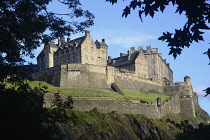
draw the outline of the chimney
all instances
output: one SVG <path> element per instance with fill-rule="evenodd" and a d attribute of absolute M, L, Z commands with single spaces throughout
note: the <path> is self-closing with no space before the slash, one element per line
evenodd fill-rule
<path fill-rule="evenodd" d="M 71 39 L 69 36 L 67 39 L 67 41 L 68 43 Z"/>
<path fill-rule="evenodd" d="M 120 53 L 120 57 L 121 57 L 126 55 L 124 53 Z"/>
<path fill-rule="evenodd" d="M 108 56 L 108 63 L 111 63 L 111 56 Z"/>
<path fill-rule="evenodd" d="M 151 50 L 151 46 L 146 46 L 147 50 Z"/>
<path fill-rule="evenodd" d="M 105 43 L 105 39 L 102 39 L 102 42 Z"/>
<path fill-rule="evenodd" d="M 130 47 L 130 53 L 133 54 L 131 53 L 135 52 L 135 47 Z"/>
<path fill-rule="evenodd" d="M 85 31 L 85 36 L 89 36 L 90 35 L 90 31 L 88 30 Z"/>
<path fill-rule="evenodd" d="M 139 52 L 142 51 L 143 51 L 143 47 L 141 46 L 138 47 Z"/>

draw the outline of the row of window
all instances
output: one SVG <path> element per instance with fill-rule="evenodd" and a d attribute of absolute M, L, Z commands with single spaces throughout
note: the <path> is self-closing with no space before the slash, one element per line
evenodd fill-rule
<path fill-rule="evenodd" d="M 72 56 L 69 60 L 69 58 L 64 59 L 60 59 L 60 62 L 59 60 L 55 61 L 57 60 L 54 61 L 56 65 L 58 65 L 68 63 L 73 63 L 80 62 L 80 58 L 78 55 L 76 61 Z"/>

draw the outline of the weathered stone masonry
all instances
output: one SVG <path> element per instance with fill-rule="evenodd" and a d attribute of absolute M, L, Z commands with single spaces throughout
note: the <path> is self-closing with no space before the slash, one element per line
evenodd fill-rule
<path fill-rule="evenodd" d="M 47 44 L 37 58 L 38 68 L 38 72 L 33 73 L 34 80 L 45 81 L 57 87 L 70 87 L 93 88 L 100 88 L 109 89 L 112 83 L 117 84 L 122 89 L 138 91 L 148 93 L 152 92 L 171 96 L 171 99 L 163 103 L 159 101 L 151 103 L 123 103 L 111 98 L 74 98 L 74 109 L 85 111 L 90 110 L 97 106 L 99 111 L 106 112 L 110 112 L 114 110 L 124 113 L 131 113 L 144 114 L 150 116 L 159 118 L 170 113 L 175 113 L 184 112 L 191 116 L 195 117 L 195 106 L 198 105 L 197 96 L 193 92 L 190 80 L 190 77 L 186 76 L 183 82 L 177 83 L 173 83 L 173 73 L 165 59 L 162 59 L 162 54 L 158 53 L 158 49 L 147 46 L 146 51 L 140 46 L 137 51 L 133 46 L 127 54 L 121 53 L 119 58 L 115 58 L 107 57 L 108 46 L 106 44 L 104 38 L 101 42 L 96 40 L 94 43 L 89 31 L 85 31 L 85 36 L 72 40 L 68 37 L 67 42 L 60 38 L 58 44 L 51 42 Z M 47 104 L 50 104 L 50 100 L 54 98 L 46 96 Z"/>
<path fill-rule="evenodd" d="M 158 102 L 133 103 L 125 102 L 120 102 L 115 99 L 107 97 L 97 97 L 93 98 L 83 97 L 74 97 L 73 100 L 74 101 L 73 105 L 73 109 L 83 111 L 87 111 L 92 110 L 95 106 L 100 112 L 104 112 L 107 113 L 112 111 L 116 111 L 120 113 L 124 113 L 143 114 L 152 117 L 160 118 L 170 113 L 175 113 L 175 114 L 180 112 L 179 103 L 179 98 L 180 97 L 176 96 L 168 100 L 168 101 L 160 104 L 163 104 L 159 106 L 157 103 Z M 54 97 L 54 95 L 50 93 L 47 93 L 45 96 L 45 100 L 47 101 L 45 105 L 45 107 L 50 107 L 52 104 Z"/>

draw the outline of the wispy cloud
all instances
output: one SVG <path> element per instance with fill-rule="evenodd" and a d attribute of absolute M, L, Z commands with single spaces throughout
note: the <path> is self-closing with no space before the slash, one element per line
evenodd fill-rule
<path fill-rule="evenodd" d="M 196 92 L 198 96 L 202 96 L 206 95 L 205 91 L 202 91 L 207 88 L 205 87 L 193 87 L 194 92 Z"/>
<path fill-rule="evenodd" d="M 92 36 L 97 39 L 105 38 L 108 45 L 116 45 L 121 46 L 126 48 L 135 47 L 136 47 L 143 44 L 144 43 L 154 39 L 156 38 L 152 35 L 147 34 L 135 31 L 129 30 L 122 30 L 118 31 L 108 30 L 103 30 L 101 31 L 94 32 L 93 31 Z"/>

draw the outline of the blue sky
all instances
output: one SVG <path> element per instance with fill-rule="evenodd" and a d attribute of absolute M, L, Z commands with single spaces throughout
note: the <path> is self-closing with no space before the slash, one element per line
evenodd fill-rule
<path fill-rule="evenodd" d="M 174 82 L 178 81 L 182 82 L 185 75 L 190 76 L 194 91 L 198 94 L 199 98 L 199 102 L 202 108 L 210 114 L 210 96 L 204 98 L 205 93 L 201 91 L 210 85 L 209 74 L 210 70 L 209 61 L 206 55 L 203 55 L 203 51 L 204 53 L 210 45 L 209 46 L 210 40 L 210 31 L 206 32 L 204 36 L 205 41 L 198 43 L 193 43 L 190 47 L 185 49 L 180 56 L 178 56 L 176 60 L 170 55 L 168 55 L 169 49 L 166 43 L 156 39 L 161 36 L 163 32 L 167 31 L 172 32 L 176 29 L 180 29 L 186 21 L 186 19 L 184 15 L 175 14 L 175 8 L 171 6 L 167 7 L 164 13 L 156 13 L 154 18 L 149 17 L 143 17 L 143 24 L 138 17 L 138 11 L 132 11 L 131 14 L 127 18 L 121 17 L 122 11 L 128 2 L 124 2 L 119 0 L 118 4 L 112 5 L 104 0 L 81 0 L 82 6 L 83 9 L 87 9 L 95 15 L 95 25 L 89 28 L 93 40 L 100 40 L 103 38 L 105 39 L 109 49 L 108 55 L 113 57 L 118 57 L 120 52 L 126 53 L 130 47 L 134 47 L 143 46 L 145 49 L 147 45 L 151 45 L 153 49 L 154 48 L 158 48 L 159 52 L 163 54 L 163 58 L 169 63 L 174 75 Z M 49 7 L 50 10 L 57 12 L 64 13 L 68 13 L 67 9 L 61 5 L 60 5 L 54 0 L 52 4 Z M 80 33 L 71 36 L 71 39 L 73 39 L 84 35 L 84 33 Z M 42 48 L 41 46 L 39 49 L 35 50 L 35 55 L 38 55 Z M 32 60 L 32 62 L 36 63 L 36 60 Z"/>

